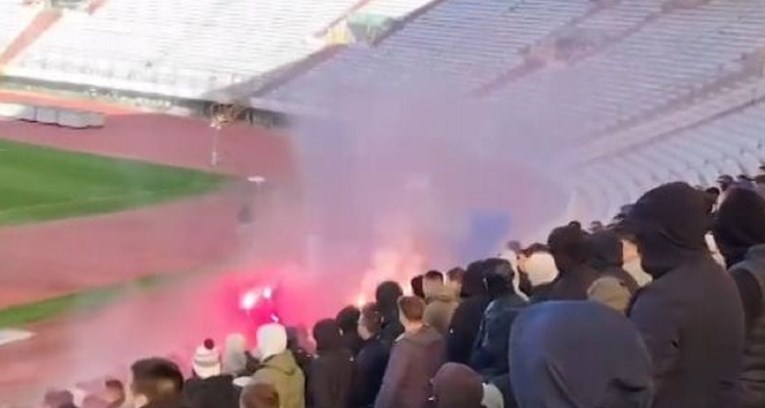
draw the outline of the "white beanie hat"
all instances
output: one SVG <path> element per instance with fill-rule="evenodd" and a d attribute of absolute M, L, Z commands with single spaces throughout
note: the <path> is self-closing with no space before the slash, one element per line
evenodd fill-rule
<path fill-rule="evenodd" d="M 221 366 L 220 355 L 212 340 L 205 340 L 204 344 L 197 347 L 193 357 L 192 368 L 197 377 L 204 379 L 211 377 L 216 376 L 221 374 Z"/>

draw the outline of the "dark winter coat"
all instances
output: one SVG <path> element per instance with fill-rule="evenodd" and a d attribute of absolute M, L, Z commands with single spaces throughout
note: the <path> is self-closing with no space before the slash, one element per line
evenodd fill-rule
<path fill-rule="evenodd" d="M 479 267 L 470 266 L 463 277 L 462 300 L 455 310 L 450 323 L 446 343 L 447 361 L 469 365 L 471 354 L 484 312 L 490 301 L 483 272 Z"/>
<path fill-rule="evenodd" d="M 648 192 L 635 204 L 626 221 L 625 227 L 632 229 L 637 237 L 643 269 L 654 278 L 653 282 L 640 289 L 628 315 L 641 333 L 653 359 L 653 375 L 656 388 L 654 408 L 672 408 L 683 407 L 706 408 L 737 407 L 739 402 L 739 382 L 744 342 L 744 316 L 738 292 L 732 279 L 711 257 L 704 237 L 709 225 L 708 207 L 703 193 L 683 183 L 671 183 Z"/>
<path fill-rule="evenodd" d="M 507 293 L 506 295 L 492 301 L 485 311 L 480 327 L 471 359 L 471 367 L 486 378 L 498 376 L 508 372 L 508 349 L 511 330 L 514 320 L 527 304 L 525 300 L 515 293 Z"/>
<path fill-rule="evenodd" d="M 388 362 L 390 349 L 379 337 L 374 337 L 365 342 L 360 351 L 356 359 L 356 367 L 351 395 L 351 408 L 368 408 L 373 406 L 376 398 L 380 390 Z"/>
<path fill-rule="evenodd" d="M 652 390 L 650 357 L 637 330 L 623 315 L 595 302 L 571 301 L 552 301 L 534 305 L 525 309 L 516 320 L 510 341 L 511 382 L 517 405 L 522 408 L 647 408 L 651 405 Z M 674 408 L 691 408 L 692 406 L 678 405 Z"/>
<path fill-rule="evenodd" d="M 426 326 L 413 333 L 405 333 L 394 345 L 379 394 L 375 402 L 374 408 L 423 408 L 431 394 L 430 382 L 443 363 L 444 347 L 443 337 L 436 329 Z"/>
<path fill-rule="evenodd" d="M 187 380 L 184 386 L 184 395 L 190 408 L 238 408 L 240 389 L 233 384 L 233 377 L 229 375 L 222 375 L 205 378 L 207 379 L 194 378 Z"/>
<path fill-rule="evenodd" d="M 340 333 L 340 328 L 333 319 L 327 319 L 318 322 L 314 328 L 314 335 L 317 345 L 317 357 L 311 362 L 309 380 L 309 399 L 311 408 L 346 408 L 350 399 L 350 388 L 352 384 L 354 371 L 354 362 L 352 352 L 344 347 Z"/>

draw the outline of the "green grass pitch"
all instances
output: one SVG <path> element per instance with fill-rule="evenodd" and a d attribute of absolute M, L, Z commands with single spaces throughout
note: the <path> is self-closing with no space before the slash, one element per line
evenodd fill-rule
<path fill-rule="evenodd" d="M 220 186 L 225 180 L 224 176 L 187 169 L 151 164 L 132 160 L 110 158 L 88 154 L 71 152 L 19 143 L 0 140 L 0 225 L 17 224 L 103 213 L 107 213 L 208 192 Z"/>

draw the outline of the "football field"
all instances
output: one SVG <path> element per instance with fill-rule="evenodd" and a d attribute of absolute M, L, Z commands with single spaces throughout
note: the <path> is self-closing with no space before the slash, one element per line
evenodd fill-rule
<path fill-rule="evenodd" d="M 123 159 L 118 159 L 0 140 L 0 224 L 16 224 L 113 212 L 207 192 L 221 185 L 226 177 L 210 173 Z"/>

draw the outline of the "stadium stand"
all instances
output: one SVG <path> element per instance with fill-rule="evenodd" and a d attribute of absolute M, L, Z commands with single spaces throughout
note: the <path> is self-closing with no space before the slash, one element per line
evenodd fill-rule
<path fill-rule="evenodd" d="M 92 15 L 84 13 L 69 13 L 12 63 L 6 73 L 14 76 L 90 85 L 198 99 L 214 90 L 240 82 L 263 78 L 252 83 L 253 89 L 282 70 L 322 48 L 323 44 L 311 41 L 311 37 L 353 4 L 353 0 L 282 2 L 264 2 L 255 7 L 249 2 L 240 0 L 221 4 L 213 2 L 190 3 L 177 0 L 159 2 L 110 0 Z"/>
<path fill-rule="evenodd" d="M 761 1 L 714 2 L 697 8 L 676 10 L 663 15 L 633 34 L 604 51 L 566 68 L 543 70 L 495 91 L 488 97 L 505 109 L 512 118 L 538 117 L 535 136 L 547 140 L 576 142 L 632 119 L 665 109 L 671 104 L 701 93 L 710 87 L 755 75 L 742 62 L 744 56 L 757 51 L 757 47 L 765 41 L 765 25 L 761 24 L 765 15 L 765 8 Z"/>
<path fill-rule="evenodd" d="M 764 138 L 765 124 L 762 120 L 765 115 L 765 102 L 759 102 L 673 134 L 663 139 L 601 158 L 581 167 L 584 174 L 577 186 L 578 199 L 588 204 L 580 204 L 578 208 L 587 208 L 587 219 L 603 219 L 618 212 L 618 208 L 626 203 L 633 202 L 649 186 L 677 180 L 682 180 L 694 185 L 713 185 L 720 174 L 738 175 L 743 174 L 756 174 L 758 168 L 765 159 Z"/>
<path fill-rule="evenodd" d="M 37 13 L 34 7 L 26 6 L 16 0 L 0 0 L 0 10 L 3 10 L 0 14 L 0 52 L 8 48 L 17 36 L 32 20 Z"/>
<path fill-rule="evenodd" d="M 372 92 L 390 92 L 410 89 L 414 85 L 438 83 L 458 92 L 467 92 L 499 75 L 510 67 L 524 62 L 519 51 L 585 14 L 591 6 L 589 1 L 559 1 L 535 0 L 512 2 L 451 0 L 438 3 L 373 49 L 362 47 L 347 47 L 331 59 L 260 98 L 266 103 L 270 100 L 286 103 L 319 103 L 322 93 L 331 91 L 349 94 L 362 94 Z"/>

